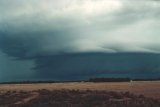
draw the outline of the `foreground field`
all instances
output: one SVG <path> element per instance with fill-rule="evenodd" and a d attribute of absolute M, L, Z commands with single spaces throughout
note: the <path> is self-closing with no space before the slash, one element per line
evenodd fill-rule
<path fill-rule="evenodd" d="M 0 87 L 0 107 L 54 107 L 107 107 L 160 107 L 160 81 L 136 81 L 132 82 L 114 82 L 98 83 L 84 82 L 62 83 L 49 83 L 41 84 L 43 83 L 37 84 L 1 84 Z"/>
<path fill-rule="evenodd" d="M 30 91 L 26 92 L 20 91 L 21 92 L 15 91 L 7 91 L 0 94 L 0 107 L 160 107 L 160 103 L 158 100 L 151 98 L 147 98 L 142 95 L 135 95 L 128 92 L 116 92 L 98 91 L 94 91 L 88 90 L 84 91 L 76 90 L 55 90 L 51 91 L 47 90 L 39 90 L 35 91 Z"/>
<path fill-rule="evenodd" d="M 134 81 L 132 82 L 117 82 L 111 83 L 113 82 L 107 83 L 87 83 L 83 82 L 77 83 L 61 83 L 39 84 L 8 84 L 10 85 L 5 84 L 1 84 L 0 87 L 0 91 L 3 92 L 1 91 L 14 90 L 19 91 L 21 90 L 26 91 L 30 91 L 43 89 L 54 90 L 67 89 L 84 90 L 88 89 L 89 90 L 103 90 L 107 91 L 124 92 L 129 92 L 135 94 L 142 94 L 146 96 L 146 97 L 150 97 L 158 99 L 160 99 L 160 81 Z"/>

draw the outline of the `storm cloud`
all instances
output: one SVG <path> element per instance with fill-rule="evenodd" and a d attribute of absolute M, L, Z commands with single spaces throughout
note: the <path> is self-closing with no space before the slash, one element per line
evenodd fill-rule
<path fill-rule="evenodd" d="M 61 0 L 57 1 L 53 0 L 12 0 L 14 1 L 6 0 L 0 0 L 0 51 L 8 57 L 12 57 L 15 61 L 28 61 L 29 68 L 33 73 L 30 74 L 36 76 L 43 78 L 49 78 L 49 75 L 57 79 L 59 78 L 68 79 L 78 76 L 77 78 L 87 77 L 98 74 L 99 75 L 106 75 L 112 70 L 120 74 L 120 71 L 130 72 L 134 72 L 135 69 L 140 72 L 143 70 L 138 70 L 146 67 L 141 64 L 137 64 L 140 60 L 132 61 L 128 65 L 124 61 L 124 65 L 118 60 L 121 53 L 127 56 L 134 57 L 138 56 L 135 53 L 152 56 L 148 60 L 145 56 L 142 61 L 149 61 L 154 59 L 156 61 L 151 66 L 146 73 L 155 69 L 159 69 L 157 63 L 159 55 L 160 51 L 160 36 L 159 38 L 160 30 L 160 2 L 156 0 L 143 0 L 139 1 L 121 0 Z M 107 55 L 107 58 L 104 54 L 104 66 L 99 57 L 100 57 L 102 53 Z M 87 59 L 81 62 L 77 59 Z M 104 72 L 99 74 L 98 69 Z M 130 61 L 129 57 L 127 57 L 126 61 Z M 9 59 L 3 57 L 3 61 Z M 126 53 L 130 53 L 134 55 L 124 54 Z M 5 70 L 0 74 L 5 74 Z M 116 53 L 118 57 L 114 57 Z M 115 59 L 118 65 L 115 64 Z M 21 72 L 28 72 L 26 71 L 18 71 Z M 93 64 L 90 62 L 97 62 Z M 105 62 L 105 61 L 109 60 L 109 62 Z M 113 65 L 114 67 L 108 67 Z M 76 68 L 74 68 L 74 63 Z M 113 68 L 117 66 L 117 68 Z M 128 66 L 128 68 L 124 67 Z"/>

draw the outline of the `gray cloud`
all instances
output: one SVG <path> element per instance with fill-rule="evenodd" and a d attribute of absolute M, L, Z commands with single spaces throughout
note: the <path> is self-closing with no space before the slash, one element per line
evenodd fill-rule
<path fill-rule="evenodd" d="M 160 33 L 159 28 L 160 30 L 160 2 L 155 0 L 143 0 L 139 1 L 119 0 L 74 0 L 62 0 L 58 1 L 48 0 L 42 1 L 44 0 L 16 0 L 12 1 L 8 0 L 0 0 L 0 49 L 2 52 L 10 57 L 12 57 L 23 60 L 33 60 L 31 62 L 35 61 L 34 70 L 39 72 L 40 75 L 43 70 L 48 70 L 48 74 L 57 75 L 62 75 L 64 71 L 69 73 L 67 74 L 72 74 L 74 70 L 76 75 L 89 75 L 96 74 L 99 68 L 90 69 L 98 63 L 89 65 L 85 64 L 80 66 L 79 67 L 80 63 L 77 63 L 78 68 L 83 68 L 78 71 L 78 69 L 71 68 L 72 63 L 75 63 L 78 59 L 74 57 L 68 57 L 74 60 L 67 63 L 62 60 L 66 57 L 62 55 L 84 53 L 126 53 L 138 53 L 136 52 L 145 53 L 160 53 L 159 43 L 160 39 L 159 35 Z M 122 70 L 138 69 L 141 64 L 137 65 L 139 66 L 127 68 L 123 68 Z M 110 68 L 104 68 L 104 70 L 110 71 Z M 58 57 L 56 60 L 57 55 L 61 55 L 62 58 Z M 97 59 L 91 58 L 94 62 Z M 66 66 L 70 66 L 67 69 Z M 51 58 L 52 60 L 46 59 Z M 155 67 L 150 67 L 153 69 Z M 59 72 L 60 74 L 55 73 Z M 42 68 L 40 67 L 42 64 Z M 54 68 L 54 72 L 52 71 Z"/>
<path fill-rule="evenodd" d="M 33 60 L 16 60 L 15 58 L 9 57 L 5 54 L 0 51 L 0 82 L 5 81 L 11 81 L 26 80 L 33 79 L 35 74 L 35 71 L 31 69 L 34 67 L 34 63 Z"/>
<path fill-rule="evenodd" d="M 160 59 L 160 55 L 156 54 L 133 53 L 119 53 L 115 54 L 111 53 L 110 54 L 102 53 L 81 53 L 77 54 L 74 54 L 56 55 L 44 57 L 40 57 L 36 58 L 36 67 L 34 68 L 37 72 L 37 77 L 42 79 L 47 79 L 64 80 L 76 80 L 87 79 L 93 77 L 105 77 L 103 76 L 110 77 L 121 77 L 142 78 L 159 78 L 160 74 L 159 69 L 160 71 L 160 63 L 159 65 Z"/>
<path fill-rule="evenodd" d="M 1 14 L 0 22 L 1 24 L 0 28 L 1 34 L 1 48 L 5 53 L 18 57 L 18 53 L 20 55 L 19 57 L 31 56 L 37 54 L 51 53 L 52 54 L 62 52 L 83 52 L 90 51 L 113 52 L 129 51 L 160 52 L 157 48 L 159 45 L 159 30 L 157 30 L 160 26 L 158 25 L 159 21 L 160 3 L 155 1 L 123 1 L 117 0 L 105 2 L 106 1 L 94 1 L 90 0 L 86 1 L 74 1 L 70 0 L 67 2 L 59 2 L 48 0 L 46 2 L 42 1 L 38 2 L 38 1 L 22 1 L 11 3 L 11 1 L 2 1 L 1 2 Z M 57 2 L 58 6 L 54 6 Z M 108 6 L 108 8 L 104 7 Z"/>

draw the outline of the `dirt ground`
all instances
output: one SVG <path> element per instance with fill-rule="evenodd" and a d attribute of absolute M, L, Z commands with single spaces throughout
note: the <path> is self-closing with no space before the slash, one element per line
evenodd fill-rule
<path fill-rule="evenodd" d="M 6 91 L 10 91 L 14 90 L 19 91 L 23 90 L 24 91 L 30 91 L 42 89 L 55 90 L 67 89 L 84 90 L 98 90 L 113 91 L 124 92 L 128 91 L 135 94 L 142 94 L 146 96 L 146 97 L 150 97 L 158 99 L 160 99 L 160 81 L 135 81 L 131 82 L 114 82 L 98 83 L 82 82 L 64 83 L 56 83 L 32 84 L 1 84 L 0 86 L 0 90 L 1 92 Z"/>

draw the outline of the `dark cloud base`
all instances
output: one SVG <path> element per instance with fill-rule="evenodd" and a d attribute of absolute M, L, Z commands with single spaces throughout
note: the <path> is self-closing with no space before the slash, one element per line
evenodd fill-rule
<path fill-rule="evenodd" d="M 156 54 L 142 53 L 110 53 L 112 54 L 104 53 L 79 53 L 75 54 L 65 54 L 49 56 L 37 57 L 35 59 L 36 66 L 35 66 L 34 70 L 36 70 L 35 78 L 44 80 L 48 79 L 49 80 L 77 80 L 86 79 L 94 77 L 120 77 L 141 78 L 159 78 L 160 76 L 160 55 Z"/>

